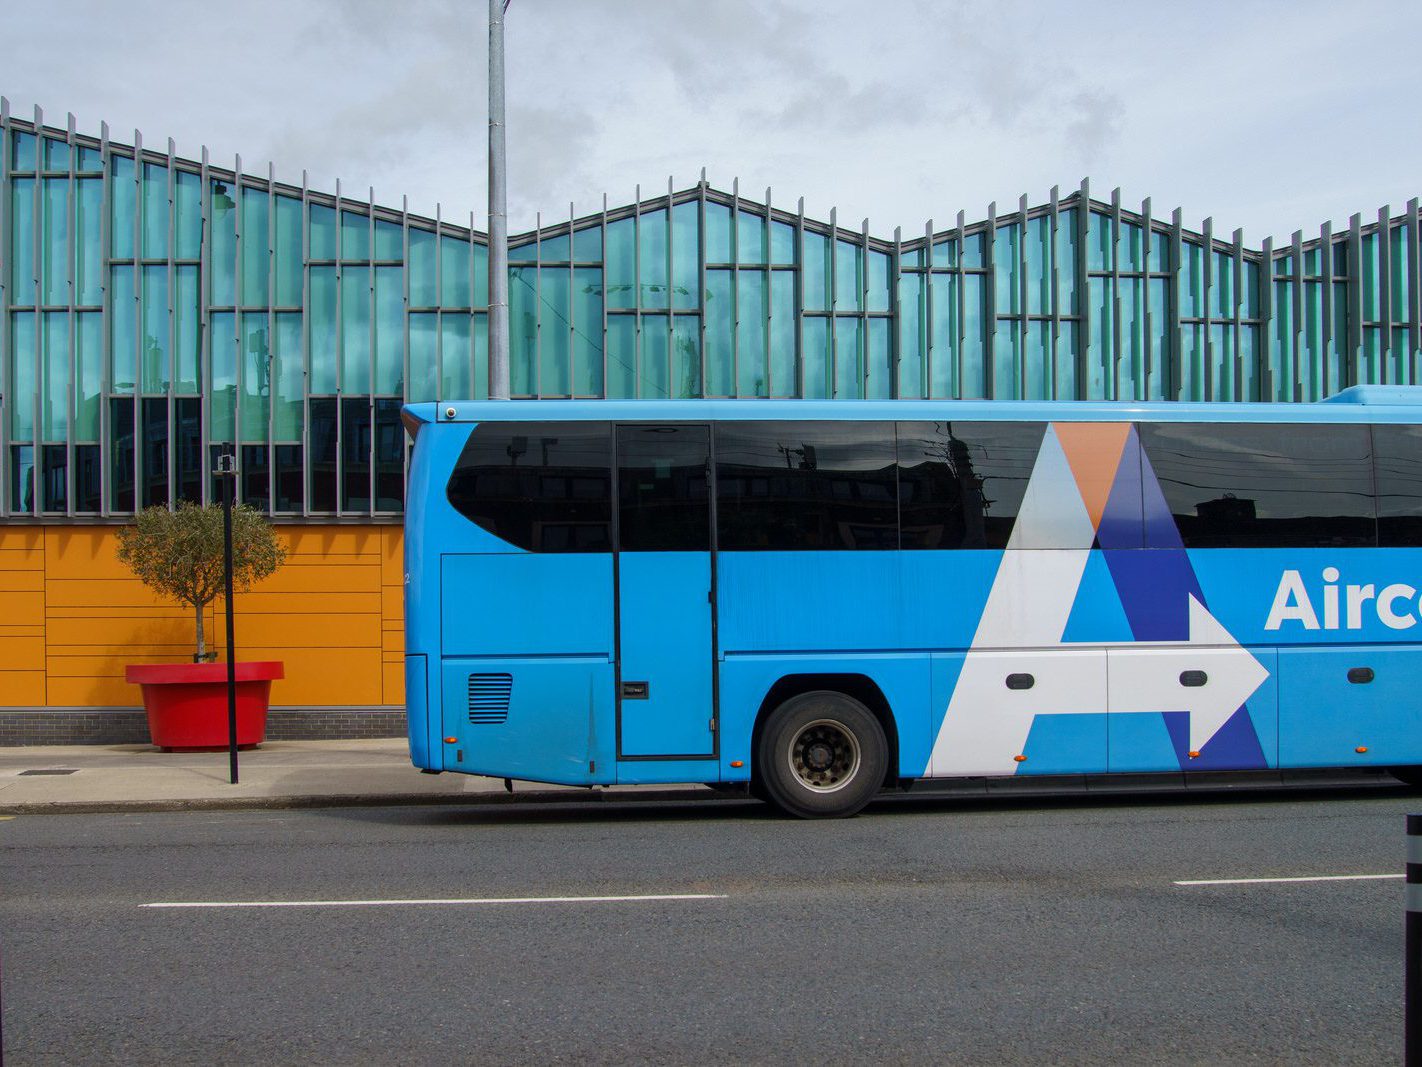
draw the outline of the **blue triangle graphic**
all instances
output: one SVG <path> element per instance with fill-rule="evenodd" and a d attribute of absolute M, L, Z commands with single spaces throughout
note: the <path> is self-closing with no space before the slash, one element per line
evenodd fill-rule
<path fill-rule="evenodd" d="M 1115 581 L 1103 551 L 1091 551 L 1062 638 L 1063 643 L 1076 643 L 1131 642 L 1134 638 L 1133 631 L 1122 604 Z"/>

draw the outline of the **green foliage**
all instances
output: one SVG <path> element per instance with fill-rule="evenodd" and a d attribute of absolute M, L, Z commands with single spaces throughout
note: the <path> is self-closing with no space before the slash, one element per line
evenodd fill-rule
<path fill-rule="evenodd" d="M 197 658 L 206 658 L 201 626 L 202 610 L 224 591 L 223 512 L 219 504 L 205 507 L 182 501 L 174 511 L 162 506 L 150 506 L 137 515 L 134 525 L 119 529 L 117 557 L 147 586 L 165 598 L 191 606 L 197 614 Z M 232 508 L 234 591 L 243 591 L 274 572 L 285 562 L 286 554 L 271 525 L 256 510 L 244 505 Z"/>

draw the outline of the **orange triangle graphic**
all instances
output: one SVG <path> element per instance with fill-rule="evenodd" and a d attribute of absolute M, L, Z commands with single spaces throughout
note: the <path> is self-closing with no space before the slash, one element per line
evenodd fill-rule
<path fill-rule="evenodd" d="M 1130 423 L 1059 423 L 1053 424 L 1059 442 L 1068 461 L 1094 529 L 1098 529 L 1105 509 L 1130 430 Z"/>

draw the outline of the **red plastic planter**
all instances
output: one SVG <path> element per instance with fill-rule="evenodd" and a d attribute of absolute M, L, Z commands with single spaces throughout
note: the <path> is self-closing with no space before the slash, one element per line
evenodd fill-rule
<path fill-rule="evenodd" d="M 153 744 L 167 750 L 225 749 L 229 744 L 227 706 L 227 663 L 193 664 L 133 665 L 126 667 L 126 681 L 140 685 Z M 280 661 L 238 662 L 235 666 L 238 747 L 252 747 L 263 742 L 272 680 L 284 678 L 284 667 Z"/>

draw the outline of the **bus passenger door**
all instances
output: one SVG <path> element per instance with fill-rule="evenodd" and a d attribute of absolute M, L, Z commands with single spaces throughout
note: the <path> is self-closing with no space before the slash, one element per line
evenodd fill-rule
<path fill-rule="evenodd" d="M 714 679 L 714 608 L 712 584 L 709 426 L 683 425 L 620 425 L 615 433 L 618 482 L 617 581 L 619 641 L 618 707 L 618 755 L 620 759 L 710 758 L 716 754 Z"/>

